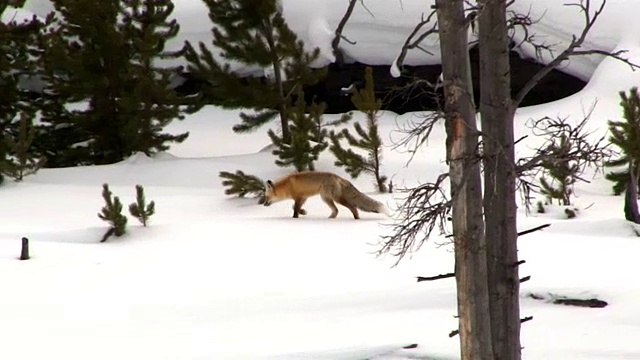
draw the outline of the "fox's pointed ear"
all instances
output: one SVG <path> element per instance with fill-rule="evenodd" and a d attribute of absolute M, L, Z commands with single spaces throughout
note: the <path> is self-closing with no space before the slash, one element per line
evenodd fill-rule
<path fill-rule="evenodd" d="M 271 180 L 267 180 L 266 183 L 266 189 L 270 189 L 273 188 L 273 182 Z"/>

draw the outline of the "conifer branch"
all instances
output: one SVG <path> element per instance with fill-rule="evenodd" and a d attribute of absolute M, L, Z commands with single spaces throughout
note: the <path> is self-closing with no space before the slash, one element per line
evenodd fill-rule
<path fill-rule="evenodd" d="M 226 187 L 225 192 L 226 195 L 230 195 L 237 196 L 242 198 L 250 194 L 256 196 L 262 196 L 265 190 L 264 185 L 264 181 L 258 177 L 254 175 L 245 174 L 242 170 L 238 170 L 234 173 L 223 171 L 219 172 L 219 177 L 223 178 L 222 185 Z"/>

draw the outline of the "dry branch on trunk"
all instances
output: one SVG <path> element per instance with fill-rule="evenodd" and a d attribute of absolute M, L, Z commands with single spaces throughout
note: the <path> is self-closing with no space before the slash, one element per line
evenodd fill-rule
<path fill-rule="evenodd" d="M 424 277 L 418 276 L 417 278 L 417 282 L 427 281 L 431 281 L 449 278 L 455 277 L 455 273 L 448 273 L 446 274 L 442 274 L 434 276 L 428 277 Z"/>
<path fill-rule="evenodd" d="M 411 162 L 417 150 L 424 145 L 425 145 L 436 124 L 440 121 L 444 119 L 444 115 L 442 111 L 427 112 L 425 115 L 419 116 L 417 120 L 412 119 L 403 124 L 398 126 L 397 132 L 402 135 L 398 141 L 394 141 L 392 147 L 393 151 L 408 152 L 412 155 L 407 161 L 407 165 Z"/>
<path fill-rule="evenodd" d="M 451 208 L 451 202 L 443 189 L 442 183 L 448 178 L 448 173 L 439 175 L 434 183 L 426 183 L 412 189 L 401 189 L 397 191 L 409 193 L 399 210 L 400 222 L 392 225 L 391 224 L 393 235 L 382 236 L 382 245 L 377 255 L 390 254 L 398 259 L 396 264 L 407 254 L 417 250 L 428 238 L 436 226 L 441 234 L 445 232 L 447 219 Z"/>

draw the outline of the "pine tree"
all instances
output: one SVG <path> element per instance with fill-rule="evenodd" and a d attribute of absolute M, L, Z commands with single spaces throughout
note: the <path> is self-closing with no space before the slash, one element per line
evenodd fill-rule
<path fill-rule="evenodd" d="M 163 69 L 155 66 L 157 60 L 180 55 L 167 53 L 164 49 L 164 43 L 178 33 L 177 23 L 167 20 L 174 8 L 170 1 L 152 0 L 112 0 L 96 1 L 70 0 L 52 0 L 55 10 L 59 13 L 46 41 L 45 64 L 47 68 L 48 93 L 60 103 L 87 101 L 87 106 L 69 110 L 63 105 L 51 106 L 43 119 L 48 125 L 50 135 L 56 139 L 50 143 L 63 148 L 54 150 L 67 159 L 74 159 L 79 164 L 105 164 L 120 161 L 136 152 L 143 152 L 149 155 L 168 148 L 167 143 L 183 141 L 188 134 L 172 135 L 161 133 L 162 129 L 174 119 L 181 119 L 181 111 L 174 95 L 168 87 L 169 73 L 175 70 L 171 68 Z"/>
<path fill-rule="evenodd" d="M 219 172 L 219 176 L 224 179 L 222 185 L 226 187 L 225 192 L 226 195 L 234 195 L 242 198 L 249 194 L 254 194 L 258 196 L 264 193 L 264 181 L 254 175 L 245 174 L 242 170 L 238 170 L 234 173 L 223 171 Z"/>
<path fill-rule="evenodd" d="M 181 143 L 188 137 L 188 132 L 177 135 L 162 133 L 163 129 L 175 119 L 183 120 L 184 116 L 180 108 L 181 103 L 176 93 L 170 89 L 171 77 L 179 72 L 179 67 L 160 67 L 156 65 L 158 60 L 176 59 L 182 56 L 182 52 L 169 52 L 164 49 L 167 41 L 176 37 L 179 31 L 179 25 L 175 19 L 169 19 L 175 7 L 172 0 L 122 0 L 124 7 L 124 15 L 122 28 L 126 35 L 127 40 L 131 42 L 133 50 L 131 61 L 132 75 L 135 79 L 132 98 L 124 99 L 138 114 L 138 136 L 132 150 L 134 152 L 143 152 L 147 155 L 168 150 L 170 142 Z"/>
<path fill-rule="evenodd" d="M 353 178 L 357 178 L 362 172 L 368 173 L 374 176 L 379 193 L 388 191 L 386 184 L 387 177 L 381 174 L 382 148 L 383 144 L 379 133 L 378 122 L 379 112 L 381 108 L 382 101 L 375 96 L 373 76 L 371 67 L 367 67 L 365 71 L 365 85 L 363 89 L 355 90 L 351 99 L 356 108 L 366 115 L 366 128 L 362 127 L 359 123 L 354 123 L 354 129 L 358 137 L 351 134 L 347 128 L 337 133 L 333 132 L 330 134 L 331 144 L 330 150 L 337 159 L 334 165 L 345 167 L 345 169 Z M 344 138 L 350 146 L 366 151 L 366 156 L 361 155 L 350 149 L 344 149 L 339 141 Z"/>
<path fill-rule="evenodd" d="M 104 183 L 102 195 L 105 201 L 105 205 L 98 214 L 99 218 L 111 224 L 110 229 L 106 232 L 101 241 L 102 242 L 106 241 L 110 235 L 114 235 L 117 237 L 124 235 L 126 233 L 127 217 L 122 214 L 123 206 L 118 196 L 112 197 L 112 193 L 109 189 L 108 184 Z"/>
<path fill-rule="evenodd" d="M 311 52 L 305 52 L 303 43 L 287 25 L 279 8 L 279 0 L 231 0 L 225 1 L 203 0 L 209 9 L 209 18 L 215 26 L 212 30 L 214 39 L 213 46 L 221 51 L 218 57 L 200 41 L 198 52 L 189 41 L 185 43 L 185 57 L 189 63 L 188 70 L 200 78 L 207 79 L 213 85 L 208 96 L 223 99 L 217 104 L 229 108 L 245 107 L 254 109 L 254 114 L 241 113 L 241 123 L 234 126 L 233 130 L 240 133 L 251 131 L 267 123 L 279 115 L 283 141 L 289 145 L 291 138 L 287 108 L 292 104 L 292 95 L 297 93 L 303 86 L 315 83 L 327 73 L 325 69 L 313 70 L 310 65 L 319 57 L 319 49 L 315 49 Z M 250 68 L 263 68 L 268 75 L 263 79 L 252 76 L 243 77 L 231 69 L 229 61 Z"/>
<path fill-rule="evenodd" d="M 320 153 L 327 148 L 328 144 L 327 140 L 328 132 L 322 125 L 322 118 L 326 104 L 313 103 L 309 106 L 306 105 L 303 94 L 300 90 L 294 105 L 294 106 L 287 109 L 287 116 L 290 120 L 291 142 L 287 143 L 283 136 L 278 136 L 273 130 L 269 129 L 268 134 L 276 148 L 272 153 L 277 156 L 276 165 L 284 167 L 290 166 L 294 166 L 296 171 L 315 170 L 314 162 L 317 161 Z"/>
<path fill-rule="evenodd" d="M 22 181 L 24 177 L 35 173 L 44 165 L 46 158 L 34 158 L 31 148 L 32 143 L 35 136 L 36 129 L 33 123 L 33 115 L 26 112 L 21 112 L 19 116 L 17 135 L 13 136 L 6 133 L 4 140 L 13 154 L 12 159 L 13 164 L 4 169 L 9 175 L 18 181 Z"/>
<path fill-rule="evenodd" d="M 155 214 L 155 202 L 153 201 L 147 204 L 144 193 L 144 189 L 142 185 L 136 185 L 136 202 L 129 205 L 129 211 L 131 215 L 139 220 L 142 225 L 146 227 L 148 221 L 151 216 Z"/>
<path fill-rule="evenodd" d="M 571 141 L 563 134 L 558 141 L 552 140 L 547 149 L 547 152 L 553 155 L 550 160 L 543 161 L 541 165 L 545 172 L 551 179 L 551 181 L 547 180 L 544 176 L 540 178 L 541 188 L 541 193 L 547 197 L 549 204 L 553 199 L 557 199 L 563 206 L 571 205 L 572 186 L 576 181 L 576 177 L 579 170 L 577 163 L 568 161 L 567 156 L 572 147 Z"/>
<path fill-rule="evenodd" d="M 35 74 L 37 67 L 37 60 L 38 52 L 36 39 L 43 23 L 34 16 L 31 20 L 20 21 L 12 20 L 0 22 L 0 184 L 6 175 L 11 175 L 19 173 L 15 142 L 19 137 L 23 122 L 35 117 L 38 110 L 38 103 L 29 96 L 28 92 L 20 88 L 19 84 L 20 78 L 28 74 Z M 23 5 L 25 1 L 12 1 L 12 7 L 5 1 L 0 4 L 0 14 L 4 17 L 5 13 Z"/>
<path fill-rule="evenodd" d="M 640 97 L 637 87 L 633 87 L 630 91 L 628 95 L 623 91 L 619 93 L 621 97 L 621 104 L 625 121 L 608 121 L 609 130 L 611 134 L 610 139 L 611 143 L 615 145 L 621 149 L 622 153 L 618 158 L 605 163 L 605 167 L 621 167 L 629 164 L 633 164 L 631 171 L 635 171 L 635 178 L 640 181 L 640 148 Z M 606 179 L 614 182 L 613 191 L 615 195 L 619 195 L 625 191 L 630 174 L 628 167 L 620 171 L 613 171 L 605 175 Z"/>

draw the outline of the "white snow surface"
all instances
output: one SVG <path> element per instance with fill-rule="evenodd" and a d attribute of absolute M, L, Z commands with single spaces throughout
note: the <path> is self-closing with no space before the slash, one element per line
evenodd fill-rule
<path fill-rule="evenodd" d="M 2 293 L 0 297 L 0 359 L 350 359 L 459 359 L 458 337 L 448 338 L 449 331 L 457 328 L 455 283 L 452 279 L 418 284 L 414 278 L 453 271 L 453 253 L 447 239 L 434 234 L 421 249 L 395 266 L 394 256 L 375 257 L 382 236 L 390 234 L 395 219 L 365 212 L 357 222 L 343 207 L 337 219 L 327 219 L 330 210 L 316 197 L 306 204 L 309 215 L 292 220 L 290 201 L 263 207 L 254 200 L 226 197 L 218 172 L 240 170 L 271 180 L 292 171 L 274 166 L 274 156 L 263 150 L 269 143 L 265 128 L 250 134 L 235 135 L 230 128 L 239 121 L 238 111 L 207 107 L 166 129 L 175 133 L 191 131 L 187 141 L 151 158 L 139 154 L 114 165 L 45 169 L 19 183 L 7 182 L 0 189 L 0 266 Z M 567 221 L 557 209 L 545 214 L 526 213 L 521 203 L 517 214 L 520 231 L 549 222 L 551 227 L 519 238 L 520 273 L 533 277 L 521 285 L 521 315 L 534 317 L 522 325 L 523 359 L 640 359 L 639 261 L 640 242 L 633 225 L 623 219 L 623 198 L 611 196 L 611 185 L 601 174 L 585 175 L 592 182 L 577 184 L 574 198 L 579 217 Z M 607 59 L 574 67 L 591 78 L 582 92 L 552 103 L 518 109 L 516 117 L 516 138 L 531 135 L 517 145 L 517 157 L 527 154 L 542 142 L 526 126 L 527 120 L 548 116 L 568 117 L 577 122 L 595 102 L 590 127 L 599 135 L 606 134 L 606 120 L 621 118 L 618 92 L 640 83 L 640 73 L 615 60 Z M 359 6 L 346 35 L 358 43 L 349 51 L 354 59 L 391 63 L 396 56 L 395 50 L 426 6 L 424 1 L 366 1 L 375 18 Z M 385 144 L 383 170 L 399 188 L 434 179 L 447 168 L 444 162 L 444 129 L 440 125 L 408 164 L 410 154 L 393 146 L 401 136 L 397 127 L 424 114 L 383 112 L 380 123 Z M 146 228 L 130 217 L 127 236 L 98 243 L 108 226 L 96 216 L 103 204 L 100 187 L 105 182 L 126 206 L 135 200 L 135 184 L 144 184 L 147 199 L 156 201 L 156 213 Z M 612 20 L 613 14 L 638 13 L 637 2 L 609 0 L 602 24 L 589 40 L 606 49 L 626 49 L 631 60 L 640 63 L 640 41 L 632 23 Z M 285 12 L 300 30 L 319 19 L 333 26 L 338 21 L 346 1 L 319 2 L 283 0 Z M 553 1 L 532 1 L 538 12 L 547 7 L 549 36 L 570 38 L 569 31 L 581 18 L 560 11 Z M 203 31 L 211 27 L 201 4 L 178 0 L 177 14 L 189 34 L 207 39 Z M 529 293 L 601 298 L 610 304 L 603 309 L 591 309 L 562 306 L 530 298 Z M 364 176 L 352 181 L 363 191 L 395 210 L 404 194 L 375 194 L 371 179 Z M 323 154 L 316 168 L 348 176 L 335 166 L 331 154 Z M 19 262 L 20 240 L 24 235 L 30 239 L 32 259 Z M 45 0 L 31 0 L 32 11 L 44 9 Z M 415 61 L 432 61 L 422 53 Z M 400 349 L 415 342 L 416 349 Z"/>

